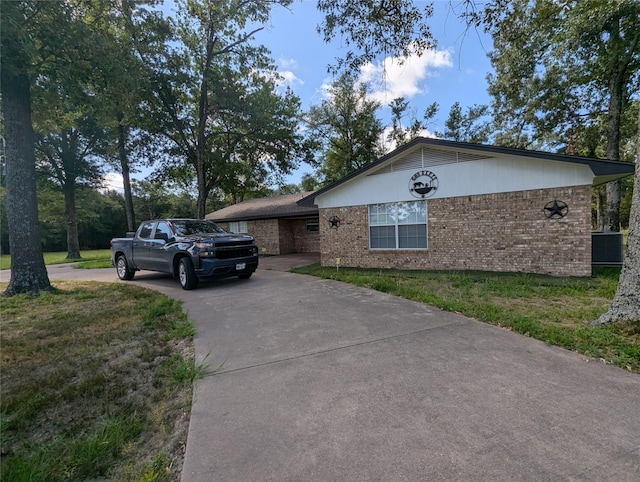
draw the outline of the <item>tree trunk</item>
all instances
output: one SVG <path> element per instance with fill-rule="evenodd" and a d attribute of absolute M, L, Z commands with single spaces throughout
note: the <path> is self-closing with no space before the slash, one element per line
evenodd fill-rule
<path fill-rule="evenodd" d="M 128 231 L 135 231 L 137 227 L 135 221 L 135 217 L 131 187 L 130 172 L 129 162 L 127 157 L 126 146 L 127 133 L 125 126 L 122 125 L 122 114 L 119 114 L 118 137 L 118 150 L 121 167 L 121 171 L 123 178 L 123 186 L 125 202 L 125 209 L 127 217 Z"/>
<path fill-rule="evenodd" d="M 639 115 L 637 153 L 632 200 L 629 224 L 630 226 L 626 253 L 615 297 L 609 310 L 593 323 L 599 325 L 615 322 L 630 322 L 640 324 L 640 117 Z"/>
<path fill-rule="evenodd" d="M 67 254 L 66 259 L 80 259 L 81 257 L 79 243 L 77 220 L 76 211 L 75 180 L 69 180 L 68 178 L 63 187 L 65 202 L 65 217 L 67 225 Z"/>
<path fill-rule="evenodd" d="M 620 181 L 611 181 L 606 184 L 606 198 L 604 231 L 609 232 L 620 232 L 620 215 L 619 217 L 621 196 Z"/>
<path fill-rule="evenodd" d="M 20 293 L 28 293 L 37 294 L 41 291 L 48 291 L 52 289 L 44 261 L 39 229 L 34 148 L 34 136 L 31 117 L 31 106 L 30 83 L 27 72 L 27 58 L 16 31 L 8 14 L 16 12 L 3 12 L 3 19 L 1 29 L 2 56 L 0 81 L 4 128 L 4 133 L 6 140 L 6 183 L 7 193 L 6 204 L 11 260 L 11 277 L 4 295 L 11 296 Z M 3 9 L 12 9 L 12 2 L 3 3 Z"/>
<path fill-rule="evenodd" d="M 606 194 L 606 190 L 604 186 L 599 186 L 594 188 L 596 204 L 596 220 L 595 231 L 604 232 L 605 230 L 605 214 Z"/>
<path fill-rule="evenodd" d="M 204 219 L 206 214 L 206 205 L 208 194 L 205 190 L 199 190 L 197 201 L 196 210 L 196 219 Z"/>
<path fill-rule="evenodd" d="M 609 97 L 607 113 L 607 124 L 606 128 L 607 136 L 606 153 L 607 159 L 616 161 L 620 160 L 621 121 L 623 101 L 623 95 L 625 87 L 625 78 L 624 71 L 626 67 L 621 58 L 624 48 L 619 27 L 620 19 L 615 17 L 611 24 L 611 29 L 607 47 L 610 53 L 608 71 L 609 75 L 608 88 Z M 605 231 L 620 232 L 620 199 L 621 187 L 619 181 L 612 181 L 606 185 L 606 210 Z"/>

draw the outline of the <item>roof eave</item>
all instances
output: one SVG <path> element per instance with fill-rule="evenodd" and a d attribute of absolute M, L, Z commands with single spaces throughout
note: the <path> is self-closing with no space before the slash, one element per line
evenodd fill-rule
<path fill-rule="evenodd" d="M 452 149 L 458 149 L 476 152 L 482 152 L 553 161 L 583 164 L 588 165 L 595 176 L 593 186 L 633 175 L 635 165 L 633 163 L 565 155 L 496 146 L 449 141 L 438 139 L 420 137 L 389 153 L 378 160 L 303 198 L 296 203 L 300 206 L 315 206 L 315 197 L 331 190 L 371 169 L 376 167 L 392 158 L 397 157 L 406 151 L 419 144 L 442 147 Z"/>
<path fill-rule="evenodd" d="M 318 208 L 311 208 L 313 209 L 303 210 L 293 213 L 284 213 L 280 214 L 276 213 L 272 213 L 259 215 L 242 215 L 227 217 L 211 217 L 206 219 L 216 222 L 233 222 L 242 221 L 261 220 L 272 219 L 295 218 L 301 218 L 318 215 Z"/>

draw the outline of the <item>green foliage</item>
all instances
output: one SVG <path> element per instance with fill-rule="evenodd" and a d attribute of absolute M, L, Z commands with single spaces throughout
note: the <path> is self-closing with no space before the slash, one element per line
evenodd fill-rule
<path fill-rule="evenodd" d="M 489 3 L 481 14 L 476 12 L 475 21 L 482 22 L 493 37 L 495 48 L 490 57 L 496 73 L 489 76 L 489 91 L 493 98 L 495 120 L 500 133 L 495 140 L 499 144 L 520 147 L 566 148 L 569 154 L 586 151 L 591 156 L 600 147 L 601 153 L 612 159 L 619 160 L 620 134 L 624 122 L 636 123 L 633 117 L 625 119 L 624 113 L 640 90 L 640 28 L 637 19 L 640 12 L 640 3 L 631 1 L 593 0 L 558 2 L 548 0 L 539 2 L 495 0 Z"/>
<path fill-rule="evenodd" d="M 272 5 L 288 5 L 291 0 L 281 0 L 277 2 L 184 0 L 179 5 L 175 31 L 177 48 L 168 56 L 159 56 L 149 59 L 154 70 L 155 94 L 149 98 L 147 130 L 166 139 L 162 168 L 163 175 L 184 180 L 195 179 L 198 193 L 195 216 L 204 217 L 207 198 L 212 190 L 219 189 L 236 197 L 241 197 L 271 176 L 281 176 L 288 173 L 306 153 L 305 144 L 297 130 L 299 99 L 290 91 L 279 93 L 276 87 L 277 74 L 265 48 L 252 43 L 255 34 L 264 28 L 257 26 L 267 21 Z"/>
<path fill-rule="evenodd" d="M 354 73 L 366 62 L 373 62 L 380 55 L 399 57 L 404 57 L 413 52 L 419 54 L 436 45 L 426 20 L 433 15 L 433 6 L 429 3 L 424 4 L 423 11 L 410 0 L 397 0 L 380 2 L 368 0 L 364 1 L 340 0 L 319 0 L 317 4 L 318 10 L 325 14 L 325 18 L 318 27 L 318 31 L 328 43 L 337 36 L 348 48 L 344 57 L 336 60 L 336 65 L 330 68 L 334 73 L 345 69 Z"/>
<path fill-rule="evenodd" d="M 640 331 L 637 326 L 623 324 L 604 328 L 593 328 L 590 323 L 607 310 L 615 294 L 620 269 L 602 268 L 594 270 L 594 276 L 590 278 L 561 278 L 530 274 L 508 273 L 432 271 L 408 271 L 342 268 L 338 271 L 332 268 L 314 265 L 295 269 L 293 271 L 352 283 L 424 303 L 503 327 L 531 337 L 594 357 L 640 374 Z"/>
<path fill-rule="evenodd" d="M 387 136 L 387 142 L 390 142 L 394 147 L 398 147 L 409 142 L 415 138 L 421 135 L 423 131 L 427 128 L 427 123 L 437 114 L 438 104 L 434 102 L 426 109 L 422 120 L 418 120 L 415 116 L 410 119 L 407 126 L 403 126 L 402 119 L 407 116 L 407 111 L 410 103 L 402 98 L 396 98 L 390 105 L 392 116 L 391 130 Z"/>
<path fill-rule="evenodd" d="M 475 105 L 467 108 L 466 113 L 463 112 L 459 102 L 455 102 L 452 106 L 448 117 L 445 123 L 445 130 L 441 135 L 443 138 L 452 140 L 457 142 L 486 143 L 489 139 L 491 128 L 490 122 L 482 119 L 487 117 L 489 113 L 489 108 L 485 105 Z"/>
<path fill-rule="evenodd" d="M 316 141 L 319 149 L 318 176 L 325 185 L 335 181 L 376 160 L 383 152 L 378 142 L 383 131 L 381 121 L 375 116 L 380 104 L 368 98 L 369 87 L 362 83 L 358 84 L 355 76 L 345 72 L 330 87 L 327 100 L 322 101 L 319 106 L 313 106 L 307 114 L 305 119 L 309 129 L 308 138 Z"/>

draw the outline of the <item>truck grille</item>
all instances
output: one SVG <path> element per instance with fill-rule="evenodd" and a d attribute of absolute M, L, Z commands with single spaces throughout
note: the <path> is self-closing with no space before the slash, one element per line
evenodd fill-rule
<path fill-rule="evenodd" d="M 220 242 L 216 242 L 216 247 L 234 247 L 245 246 L 249 246 L 253 245 L 253 241 L 251 240 L 247 240 L 245 241 L 234 241 Z"/>
<path fill-rule="evenodd" d="M 253 256 L 255 253 L 253 246 L 245 247 L 239 247 L 235 246 L 230 248 L 217 249 L 216 252 L 215 257 L 219 259 L 226 259 L 246 257 Z"/>

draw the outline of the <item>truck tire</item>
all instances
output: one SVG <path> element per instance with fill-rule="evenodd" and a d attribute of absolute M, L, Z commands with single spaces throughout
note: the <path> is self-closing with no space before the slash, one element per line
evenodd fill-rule
<path fill-rule="evenodd" d="M 119 255 L 116 259 L 115 264 L 118 277 L 122 280 L 133 280 L 135 273 L 135 271 L 129 267 L 125 255 Z"/>
<path fill-rule="evenodd" d="M 198 284 L 198 280 L 195 273 L 192 261 L 187 257 L 182 257 L 179 262 L 178 271 L 178 276 L 181 286 L 185 290 L 191 290 L 196 288 Z"/>

